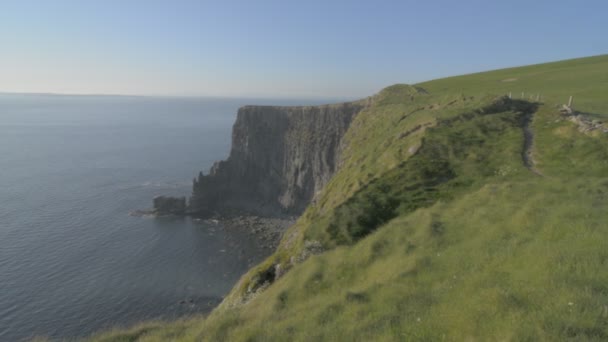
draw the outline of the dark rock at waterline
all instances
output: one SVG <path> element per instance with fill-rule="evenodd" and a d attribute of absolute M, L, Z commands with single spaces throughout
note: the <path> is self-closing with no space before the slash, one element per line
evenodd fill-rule
<path fill-rule="evenodd" d="M 279 243 L 284 231 L 295 222 L 295 217 L 285 218 L 280 218 L 264 217 L 243 215 L 241 216 L 225 217 L 221 219 L 222 225 L 228 230 L 241 228 L 257 236 L 261 245 L 268 249 L 273 249 L 277 247 Z"/>
<path fill-rule="evenodd" d="M 155 196 L 153 200 L 153 209 L 156 215 L 162 216 L 163 215 L 184 215 L 186 212 L 186 198 L 184 197 Z"/>

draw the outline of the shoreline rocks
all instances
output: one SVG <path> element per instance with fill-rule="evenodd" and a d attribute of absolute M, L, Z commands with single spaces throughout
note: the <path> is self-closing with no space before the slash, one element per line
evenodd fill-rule
<path fill-rule="evenodd" d="M 244 230 L 251 234 L 256 236 L 261 242 L 261 246 L 266 249 L 274 249 L 278 246 L 283 235 L 287 228 L 294 224 L 296 219 L 295 217 L 280 218 L 274 217 L 264 217 L 249 215 L 236 215 L 238 216 L 221 217 L 205 220 L 208 222 L 214 224 L 222 224 L 226 230 Z"/>
<path fill-rule="evenodd" d="M 186 212 L 187 205 L 185 197 L 157 196 L 153 198 L 153 211 L 157 216 L 174 215 L 184 215 Z"/>
<path fill-rule="evenodd" d="M 129 214 L 130 216 L 139 217 L 147 217 L 152 218 L 170 216 L 182 217 L 186 216 L 187 202 L 185 197 L 157 196 L 153 198 L 153 208 L 149 209 L 141 210 L 141 209 L 130 211 Z"/>
<path fill-rule="evenodd" d="M 156 208 L 147 210 L 134 210 L 129 212 L 129 215 L 134 217 L 149 218 L 169 217 L 184 218 L 190 216 L 194 223 L 204 223 L 212 225 L 221 225 L 223 229 L 232 230 L 240 230 L 256 236 L 261 241 L 261 246 L 265 249 L 276 249 L 280 242 L 284 232 L 292 225 L 296 222 L 297 217 L 265 217 L 242 213 L 228 216 L 199 217 L 188 215 L 188 213 L 180 210 L 182 208 L 179 202 L 184 198 L 169 198 L 175 200 L 175 202 L 165 202 L 168 197 L 163 197 L 162 203 L 176 203 L 178 211 L 164 208 L 160 210 Z"/>

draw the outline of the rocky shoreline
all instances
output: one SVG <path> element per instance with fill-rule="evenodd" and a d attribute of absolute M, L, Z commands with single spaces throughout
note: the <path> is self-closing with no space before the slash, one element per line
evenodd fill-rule
<path fill-rule="evenodd" d="M 243 230 L 252 235 L 255 235 L 261 242 L 261 246 L 265 249 L 274 250 L 279 244 L 284 233 L 288 227 L 295 223 L 296 217 L 279 218 L 273 217 L 264 217 L 249 215 L 236 215 L 227 217 L 218 217 L 211 219 L 194 219 L 195 222 L 199 221 L 206 222 L 213 224 L 218 224 L 227 230 Z"/>
<path fill-rule="evenodd" d="M 263 249 L 276 249 L 286 229 L 296 222 L 297 217 L 265 217 L 247 214 L 234 214 L 229 216 L 215 216 L 211 218 L 202 218 L 192 217 L 193 222 L 203 222 L 215 225 L 220 225 L 223 229 L 232 230 L 240 230 L 256 236 L 262 243 Z M 148 210 L 134 210 L 129 212 L 129 216 L 148 218 L 173 217 L 184 217 L 188 215 L 179 214 L 162 213 L 155 209 Z"/>

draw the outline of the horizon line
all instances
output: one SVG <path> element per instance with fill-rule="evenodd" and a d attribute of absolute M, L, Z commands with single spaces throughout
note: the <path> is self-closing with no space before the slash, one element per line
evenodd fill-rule
<path fill-rule="evenodd" d="M 264 96 L 244 95 L 240 96 L 224 95 L 166 95 L 144 94 L 126 94 L 104 93 L 73 93 L 51 92 L 30 92 L 4 91 L 0 90 L 0 95 L 33 96 L 66 97 L 119 97 L 142 98 L 178 98 L 195 99 L 199 98 L 218 99 L 266 99 L 270 100 L 275 99 L 309 99 L 313 100 L 320 99 L 355 99 L 360 98 L 357 96 L 329 96 L 325 95 L 319 96 L 307 96 L 303 95 L 285 96 Z"/>
<path fill-rule="evenodd" d="M 221 99 L 321 99 L 362 99 L 373 94 L 359 96 L 355 95 L 343 96 L 317 95 L 316 96 L 306 95 L 291 95 L 293 96 L 278 95 L 274 96 L 270 95 L 259 96 L 251 95 L 242 95 L 238 96 L 232 95 L 187 95 L 167 94 L 163 95 L 157 94 L 127 94 L 105 93 L 91 93 L 35 92 L 6 91 L 0 90 L 0 95 L 38 96 L 55 96 L 59 97 L 63 96 L 98 97 L 121 97 L 144 98 L 179 98 L 194 99 L 198 98 Z M 527 64 L 502 67 L 493 69 L 478 71 L 462 74 L 458 74 L 448 75 L 437 78 L 433 78 L 422 81 L 410 83 L 406 82 L 401 82 L 390 84 L 378 89 L 376 93 L 387 87 L 396 84 L 405 84 L 416 85 L 438 80 L 443 79 L 495 71 L 513 69 L 524 67 L 583 59 L 590 58 L 594 58 L 608 55 L 608 53 L 596 54 L 598 55 L 585 56 Z"/>

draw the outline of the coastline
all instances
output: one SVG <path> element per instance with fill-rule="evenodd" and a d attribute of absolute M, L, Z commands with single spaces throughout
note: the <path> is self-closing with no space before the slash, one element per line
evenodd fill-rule
<path fill-rule="evenodd" d="M 274 250 L 279 244 L 283 234 L 287 229 L 296 222 L 298 216 L 268 217 L 255 215 L 244 213 L 219 216 L 213 216 L 210 218 L 202 218 L 185 214 L 161 214 L 155 209 L 147 210 L 134 210 L 129 212 L 129 216 L 155 219 L 169 217 L 191 217 L 193 221 L 197 223 L 202 222 L 209 224 L 218 226 L 222 229 L 231 230 L 241 230 L 257 236 L 262 242 L 261 247 L 268 250 Z"/>
<path fill-rule="evenodd" d="M 215 221 L 224 226 L 226 230 L 242 229 L 246 230 L 249 234 L 256 235 L 258 239 L 262 240 L 262 248 L 272 251 L 277 248 L 284 233 L 291 225 L 295 223 L 297 217 L 288 217 L 284 218 L 270 217 L 264 217 L 252 215 L 233 215 L 235 216 L 220 217 L 222 218 L 207 220 L 208 221 Z"/>

